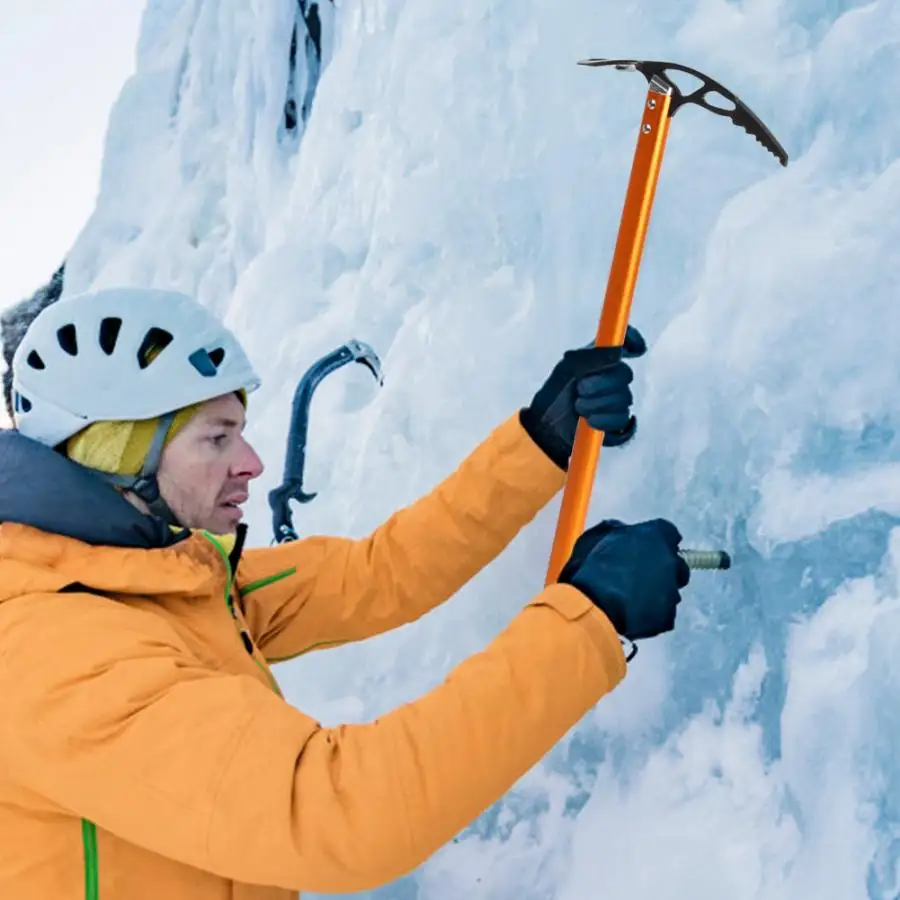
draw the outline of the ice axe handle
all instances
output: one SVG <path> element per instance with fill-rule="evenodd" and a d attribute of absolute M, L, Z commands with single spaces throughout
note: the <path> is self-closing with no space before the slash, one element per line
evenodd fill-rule
<path fill-rule="evenodd" d="M 648 225 L 669 127 L 670 91 L 660 92 L 649 90 L 639 133 L 601 313 L 594 341 L 596 346 L 623 346 Z M 584 527 L 603 440 L 602 433 L 589 427 L 585 419 L 579 419 L 545 580 L 545 584 L 554 583 Z"/>

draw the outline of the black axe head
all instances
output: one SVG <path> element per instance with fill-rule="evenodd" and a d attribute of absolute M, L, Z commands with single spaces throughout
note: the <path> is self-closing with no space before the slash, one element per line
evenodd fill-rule
<path fill-rule="evenodd" d="M 769 129 L 738 96 L 713 79 L 698 70 L 672 62 L 658 61 L 595 58 L 579 61 L 579 65 L 598 67 L 614 66 L 616 69 L 641 72 L 650 84 L 655 81 L 671 90 L 670 117 L 683 105 L 692 104 L 700 106 L 718 115 L 728 118 L 736 125 L 744 129 L 777 158 L 783 166 L 787 166 L 788 154 Z M 667 74 L 669 70 L 685 72 L 701 80 L 702 85 L 689 94 L 684 94 Z M 718 95 L 727 102 L 725 108 L 709 103 L 708 94 Z"/>

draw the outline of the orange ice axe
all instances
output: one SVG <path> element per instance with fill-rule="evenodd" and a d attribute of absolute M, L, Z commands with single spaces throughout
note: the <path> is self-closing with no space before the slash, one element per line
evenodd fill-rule
<path fill-rule="evenodd" d="M 697 70 L 671 62 L 630 60 L 590 59 L 579 61 L 580 65 L 641 72 L 649 83 L 607 287 L 595 340 L 596 346 L 623 346 L 626 330 L 671 118 L 683 106 L 692 104 L 729 119 L 745 130 L 786 167 L 789 155 L 762 121 L 734 94 L 722 85 Z M 604 434 L 591 428 L 582 418 L 578 424 L 545 583 L 554 583 L 584 528 Z M 725 551 L 703 551 L 683 550 L 682 557 L 694 568 L 727 568 L 731 561 Z M 701 81 L 700 87 L 685 95 L 668 75 L 669 70 L 688 73 Z"/>

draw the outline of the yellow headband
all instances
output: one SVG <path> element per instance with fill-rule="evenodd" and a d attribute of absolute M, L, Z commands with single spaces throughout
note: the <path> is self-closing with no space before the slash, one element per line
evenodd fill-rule
<path fill-rule="evenodd" d="M 66 456 L 87 467 L 114 474 L 135 475 L 139 473 L 147 455 L 159 421 L 159 417 L 145 420 L 107 421 L 96 422 L 69 438 L 65 445 Z M 186 406 L 176 413 L 166 435 L 163 446 L 167 445 L 190 420 L 204 403 L 200 402 Z M 247 395 L 243 388 L 235 392 L 246 409 Z"/>
<path fill-rule="evenodd" d="M 66 455 L 71 459 L 85 466 L 105 472 L 126 475 L 135 475 L 140 472 L 159 422 L 158 418 L 146 420 L 110 421 L 96 422 L 69 438 L 66 444 Z M 169 427 L 164 444 L 169 443 L 198 410 L 201 404 L 193 404 L 178 411 Z"/>

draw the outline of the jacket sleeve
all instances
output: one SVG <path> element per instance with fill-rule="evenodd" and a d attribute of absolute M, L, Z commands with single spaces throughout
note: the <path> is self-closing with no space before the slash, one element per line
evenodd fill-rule
<path fill-rule="evenodd" d="M 623 677 L 626 663 L 610 623 L 573 587 L 553 584 L 528 605 L 486 649 L 463 662 L 434 690 L 370 723 L 326 728 L 286 703 L 255 678 L 204 668 L 162 618 L 91 594 L 33 595 L 6 603 L 0 617 L 0 766 L 5 776 L 65 812 L 151 852 L 228 879 L 300 891 L 351 892 L 374 888 L 413 870 L 500 797 Z"/>
<path fill-rule="evenodd" d="M 515 415 L 503 423 L 430 493 L 396 513 L 365 539 L 355 540 L 331 537 L 312 537 L 278 547 L 246 550 L 238 568 L 237 581 L 248 626 L 258 646 L 271 663 L 286 659 L 314 648 L 364 639 L 413 621 L 451 597 L 500 553 L 564 485 L 565 475 L 533 442 Z"/>

